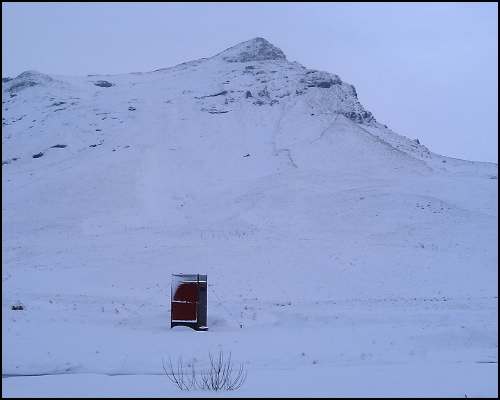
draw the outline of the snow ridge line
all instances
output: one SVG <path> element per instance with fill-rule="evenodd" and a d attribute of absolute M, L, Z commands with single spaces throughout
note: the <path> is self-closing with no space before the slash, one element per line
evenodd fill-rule
<path fill-rule="evenodd" d="M 322 139 L 326 133 L 326 132 L 330 130 L 337 121 L 337 120 L 339 117 L 340 113 L 337 113 L 334 119 L 320 134 L 317 138 L 310 141 L 309 143 L 311 144 Z"/>
<path fill-rule="evenodd" d="M 289 161 L 294 168 L 298 168 L 298 166 L 294 160 L 292 156 L 290 148 L 278 148 L 276 141 L 281 129 L 281 124 L 282 120 L 285 116 L 288 111 L 286 108 L 288 102 L 285 102 L 282 107 L 281 114 L 276 125 L 275 134 L 274 132 L 272 144 L 273 143 L 274 156 L 278 156 L 281 153 L 285 152 Z M 293 108 L 297 102 L 299 98 L 296 97 L 292 106 Z"/>
<path fill-rule="evenodd" d="M 165 373 L 116 373 L 80 372 L 81 373 L 75 372 L 56 372 L 52 373 L 48 372 L 49 373 L 43 373 L 21 374 L 2 374 L 2 379 L 14 378 L 19 377 L 35 377 L 48 376 L 71 375 L 86 375 L 90 374 L 94 375 L 111 376 L 161 376 Z"/>

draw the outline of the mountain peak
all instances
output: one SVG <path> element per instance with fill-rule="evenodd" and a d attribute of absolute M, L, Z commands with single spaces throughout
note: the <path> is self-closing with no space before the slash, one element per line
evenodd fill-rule
<path fill-rule="evenodd" d="M 243 42 L 231 47 L 216 55 L 216 57 L 222 58 L 225 62 L 248 62 L 253 61 L 276 60 L 286 60 L 286 57 L 282 50 L 275 46 L 265 39 L 261 37 L 257 37 L 250 40 Z"/>

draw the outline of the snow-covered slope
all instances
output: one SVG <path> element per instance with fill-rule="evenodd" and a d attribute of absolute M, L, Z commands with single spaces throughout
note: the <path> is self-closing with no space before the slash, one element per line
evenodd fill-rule
<path fill-rule="evenodd" d="M 303 368 L 309 375 L 320 362 L 333 371 L 343 365 L 416 364 L 497 361 L 498 246 L 498 165 L 454 159 L 432 153 L 422 144 L 391 131 L 359 103 L 355 88 L 334 74 L 309 69 L 288 60 L 281 50 L 260 37 L 229 48 L 214 56 L 147 73 L 79 77 L 57 76 L 30 71 L 2 82 L 2 245 L 3 375 L 74 372 L 121 373 L 160 373 L 162 356 L 181 355 L 187 357 L 221 346 L 247 362 L 250 369 Z M 178 272 L 207 274 L 209 283 L 209 332 L 199 333 L 169 328 L 170 275 Z M 490 395 L 497 382 L 471 388 Z M 26 306 L 24 312 L 9 309 L 18 300 Z M 324 393 L 335 395 L 335 387 L 325 386 Z M 259 393 L 259 381 L 253 381 L 253 393 Z"/>

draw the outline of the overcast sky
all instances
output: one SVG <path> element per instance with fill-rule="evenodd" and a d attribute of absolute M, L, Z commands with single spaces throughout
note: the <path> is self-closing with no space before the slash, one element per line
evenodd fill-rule
<path fill-rule="evenodd" d="M 377 119 L 399 133 L 412 138 L 417 138 L 432 151 L 449 156 L 467 159 L 498 162 L 498 7 L 496 3 L 203 3 L 4 3 L 2 7 L 2 76 L 15 76 L 23 71 L 31 69 L 50 74 L 77 75 L 147 71 L 213 55 L 239 42 L 260 36 L 282 49 L 290 61 L 297 61 L 307 67 L 337 73 L 343 80 L 355 85 L 361 102 Z"/>

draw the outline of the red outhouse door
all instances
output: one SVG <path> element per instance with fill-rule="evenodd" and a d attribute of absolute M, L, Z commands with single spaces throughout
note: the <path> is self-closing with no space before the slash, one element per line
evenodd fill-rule
<path fill-rule="evenodd" d="M 181 282 L 173 294 L 172 305 L 172 322 L 196 322 L 197 320 L 198 286 L 196 282 Z"/>
<path fill-rule="evenodd" d="M 198 274 L 174 274 L 172 278 L 171 307 L 171 327 L 178 326 L 187 326 L 197 330 L 207 330 L 207 276 Z"/>

